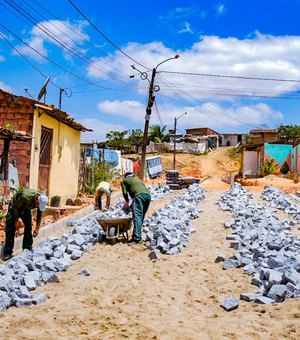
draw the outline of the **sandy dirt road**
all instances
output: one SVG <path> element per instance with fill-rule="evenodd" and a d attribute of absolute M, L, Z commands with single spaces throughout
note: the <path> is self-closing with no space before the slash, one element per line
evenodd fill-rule
<path fill-rule="evenodd" d="M 136 339 L 300 339 L 300 308 L 299 299 L 290 299 L 281 304 L 269 305 L 262 305 L 241 301 L 239 308 L 228 313 L 219 306 L 220 302 L 229 296 L 239 297 L 239 293 L 256 292 L 256 287 L 250 284 L 250 277 L 244 275 L 242 269 L 222 270 L 222 263 L 214 264 L 217 254 L 233 252 L 225 238 L 229 232 L 223 228 L 223 222 L 232 220 L 230 213 L 219 211 L 216 203 L 223 191 L 217 190 L 207 190 L 205 199 L 199 204 L 203 211 L 199 219 L 192 221 L 197 231 L 190 236 L 189 246 L 182 253 L 171 256 L 164 256 L 158 261 L 150 261 L 148 257 L 149 251 L 142 244 L 129 248 L 126 243 L 120 242 L 112 246 L 105 243 L 97 244 L 79 260 L 73 262 L 68 271 L 59 273 L 60 283 L 43 285 L 35 292 L 45 292 L 48 297 L 46 303 L 25 308 L 11 308 L 0 314 L 0 333 L 2 339 L 119 339 L 123 338 Z M 149 215 L 167 203 L 171 197 L 151 203 Z M 88 268 L 91 274 L 89 277 L 76 275 L 82 268 Z M 176 196 L 178 192 L 171 195 Z"/>

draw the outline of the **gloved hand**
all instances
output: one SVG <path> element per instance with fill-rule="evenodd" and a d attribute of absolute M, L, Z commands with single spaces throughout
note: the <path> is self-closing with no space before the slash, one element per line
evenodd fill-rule
<path fill-rule="evenodd" d="M 40 226 L 36 226 L 33 232 L 33 237 L 35 237 L 39 234 L 39 230 Z"/>
<path fill-rule="evenodd" d="M 129 203 L 130 202 L 125 202 L 123 206 L 123 210 L 126 212 L 128 212 L 130 210 Z"/>

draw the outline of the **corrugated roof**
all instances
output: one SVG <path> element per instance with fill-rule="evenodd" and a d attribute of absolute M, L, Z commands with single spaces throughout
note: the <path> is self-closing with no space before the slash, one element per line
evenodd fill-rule
<path fill-rule="evenodd" d="M 69 126 L 76 130 L 83 131 L 94 131 L 91 129 L 87 128 L 81 124 L 75 121 L 74 118 L 69 117 L 69 115 L 65 112 L 57 109 L 53 106 L 36 102 L 34 102 L 33 105 L 36 109 L 37 108 L 53 118 Z"/>

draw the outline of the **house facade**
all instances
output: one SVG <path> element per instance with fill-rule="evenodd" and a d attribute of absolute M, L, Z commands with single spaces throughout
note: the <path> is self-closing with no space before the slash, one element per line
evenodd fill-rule
<path fill-rule="evenodd" d="M 255 129 L 257 130 L 250 130 L 250 131 L 246 136 L 246 144 L 250 144 L 269 143 L 274 142 L 279 139 L 278 138 L 279 135 L 277 129 L 273 129 L 265 130 Z"/>
<path fill-rule="evenodd" d="M 263 143 L 265 144 L 253 145 L 247 145 L 242 148 L 241 164 L 241 168 L 240 172 L 243 177 L 252 176 L 258 176 L 260 167 L 263 162 L 267 160 L 274 159 L 277 169 L 274 174 L 280 174 L 280 169 L 282 165 L 286 162 L 288 165 L 291 173 L 300 173 L 299 170 L 300 170 L 299 145 L 294 147 L 293 145 L 289 144 Z"/>
<path fill-rule="evenodd" d="M 76 122 L 66 113 L 57 109 L 51 105 L 43 104 L 32 99 L 20 96 L 16 96 L 0 89 L 0 126 L 5 127 L 9 127 L 15 130 L 22 131 L 32 136 L 31 141 L 26 143 L 18 141 L 12 141 L 10 148 L 10 157 L 9 161 L 15 163 L 18 173 L 20 186 L 25 187 L 29 187 L 44 192 L 50 197 L 57 195 L 61 196 L 62 202 L 69 198 L 76 198 L 78 191 L 78 180 L 80 160 L 80 142 L 81 132 L 87 131 L 91 130 Z"/>
<path fill-rule="evenodd" d="M 220 145 L 221 146 L 235 146 L 243 144 L 247 143 L 246 142 L 246 134 L 232 134 L 228 133 L 230 134 L 222 134 Z"/>

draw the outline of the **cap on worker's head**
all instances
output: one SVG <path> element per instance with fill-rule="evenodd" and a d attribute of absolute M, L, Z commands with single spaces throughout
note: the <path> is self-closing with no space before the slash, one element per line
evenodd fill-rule
<path fill-rule="evenodd" d="M 130 177 L 134 177 L 134 176 L 133 172 L 129 171 L 128 171 L 126 172 L 125 172 L 124 176 L 125 178 Z"/>
<path fill-rule="evenodd" d="M 43 212 L 46 210 L 46 207 L 48 203 L 48 197 L 45 195 L 39 195 L 38 198 L 39 205 L 39 209 L 42 213 Z"/>

